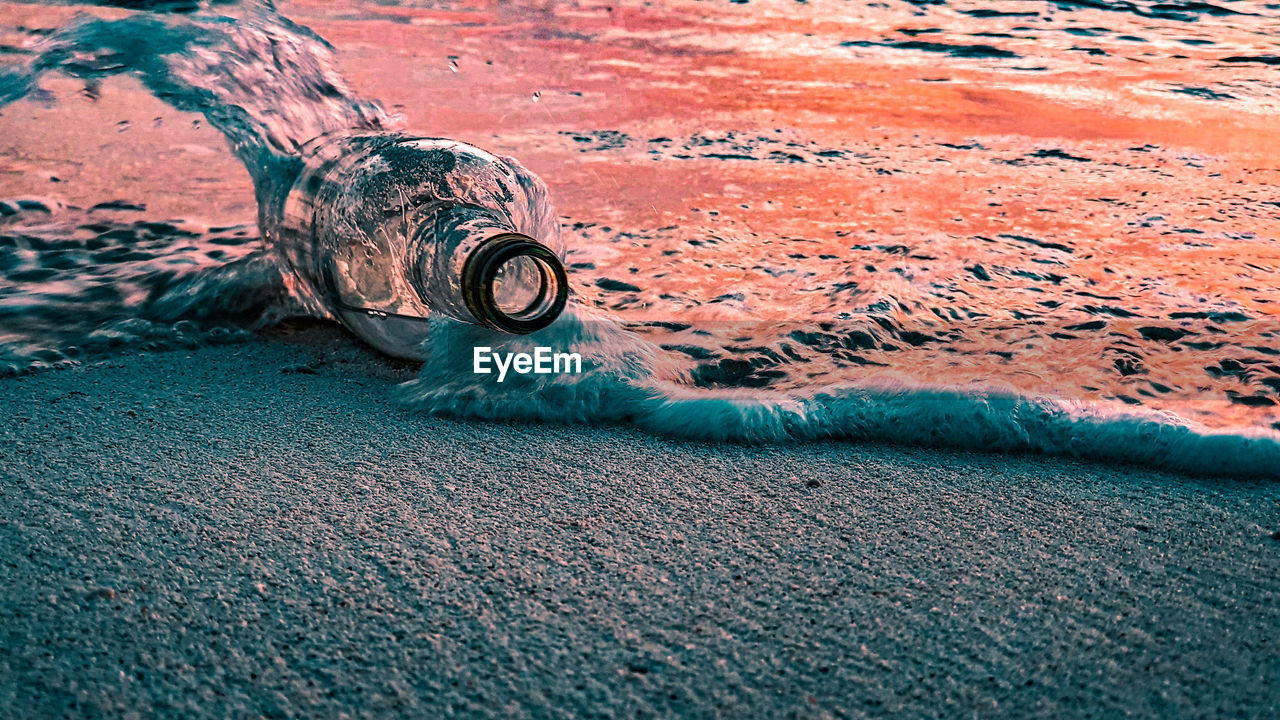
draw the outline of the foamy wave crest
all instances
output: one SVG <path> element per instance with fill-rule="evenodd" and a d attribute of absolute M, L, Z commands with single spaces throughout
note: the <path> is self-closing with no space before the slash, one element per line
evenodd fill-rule
<path fill-rule="evenodd" d="M 427 358 L 420 377 L 401 386 L 400 399 L 408 406 L 428 413 L 488 420 L 631 425 L 658 434 L 685 439 L 757 443 L 829 440 L 875 441 L 979 451 L 1028 452 L 1134 464 L 1195 474 L 1280 478 L 1280 434 L 1260 430 L 1232 433 L 1211 431 L 1170 414 L 1022 394 L 1000 387 L 949 388 L 928 386 L 889 374 L 801 393 L 696 388 L 662 349 L 610 321 L 576 306 L 546 330 L 527 336 L 508 336 L 443 318 L 433 320 Z M 510 374 L 499 384 L 494 374 L 476 374 L 470 362 L 474 346 L 504 353 L 532 353 L 537 346 L 573 350 L 583 356 L 582 374 Z"/>
<path fill-rule="evenodd" d="M 424 344 L 426 358 L 419 378 L 402 386 L 402 399 L 414 407 L 431 413 L 499 420 L 572 423 L 620 423 L 637 421 L 636 410 L 649 407 L 663 399 L 664 389 L 686 379 L 661 349 L 582 306 L 572 306 L 547 329 L 528 335 L 509 335 L 439 316 L 431 317 L 431 330 Z M 494 375 L 473 373 L 472 354 L 474 347 L 491 347 L 495 353 L 532 353 L 538 346 L 580 353 L 583 373 L 577 374 L 508 374 L 500 384 Z"/>

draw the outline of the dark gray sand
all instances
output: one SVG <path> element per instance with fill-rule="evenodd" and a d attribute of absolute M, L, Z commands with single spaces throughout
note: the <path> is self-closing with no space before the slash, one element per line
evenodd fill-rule
<path fill-rule="evenodd" d="M 414 416 L 392 403 L 393 382 L 408 371 L 371 357 L 333 330 L 320 326 L 283 339 L 117 358 L 78 368 L 0 381 L 0 586 L 0 712 L 5 716 L 410 716 L 1043 717 L 1276 717 L 1280 696 L 1280 486 L 1274 483 L 1203 479 L 1073 462 L 844 444 L 750 447 L 673 442 L 622 429 L 490 425 Z"/>

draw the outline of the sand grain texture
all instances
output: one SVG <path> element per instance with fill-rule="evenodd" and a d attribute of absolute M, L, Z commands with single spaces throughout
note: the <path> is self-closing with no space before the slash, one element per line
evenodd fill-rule
<path fill-rule="evenodd" d="M 6 716 L 417 716 L 974 716 L 1269 717 L 1279 705 L 1280 491 L 1276 484 L 1205 480 L 1073 462 L 836 444 L 752 447 L 671 442 L 625 430 L 471 424 L 408 414 L 391 402 L 393 381 L 409 372 L 368 357 L 335 331 L 320 326 L 293 339 L 116 358 L 80 368 L 4 380 L 0 400 L 0 588 L 0 715 Z"/>

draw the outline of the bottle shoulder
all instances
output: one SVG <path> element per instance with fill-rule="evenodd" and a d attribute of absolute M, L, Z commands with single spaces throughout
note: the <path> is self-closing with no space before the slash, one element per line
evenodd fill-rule
<path fill-rule="evenodd" d="M 523 175 L 532 174 L 513 158 L 501 156 L 475 145 L 451 138 L 422 135 L 399 131 L 350 130 L 332 132 L 319 136 L 300 146 L 300 156 L 307 161 L 356 156 L 391 156 L 403 161 L 438 162 L 449 156 L 457 160 L 465 159 L 468 164 L 492 164 L 505 166 L 514 173 Z"/>
<path fill-rule="evenodd" d="M 398 132 L 356 131 L 323 135 L 301 146 L 301 160 L 305 168 L 299 182 L 335 182 L 348 187 L 355 185 L 382 195 L 376 188 L 418 199 L 432 194 L 439 199 L 469 202 L 507 203 L 527 201 L 543 202 L 547 194 L 545 183 L 512 157 L 504 157 L 459 140 Z"/>

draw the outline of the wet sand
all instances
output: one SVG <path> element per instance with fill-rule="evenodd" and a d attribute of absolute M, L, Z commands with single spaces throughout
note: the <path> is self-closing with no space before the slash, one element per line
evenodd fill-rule
<path fill-rule="evenodd" d="M 244 344 L 127 356 L 0 382 L 0 588 L 0 716 L 374 716 L 728 716 L 732 717 L 1003 716 L 1272 717 L 1280 704 L 1280 485 L 1210 480 L 1066 461 L 841 444 L 753 447 L 668 441 L 622 429 L 477 424 L 410 414 L 393 405 L 392 389 L 413 370 L 372 357 L 330 326 L 318 324 Z"/>

